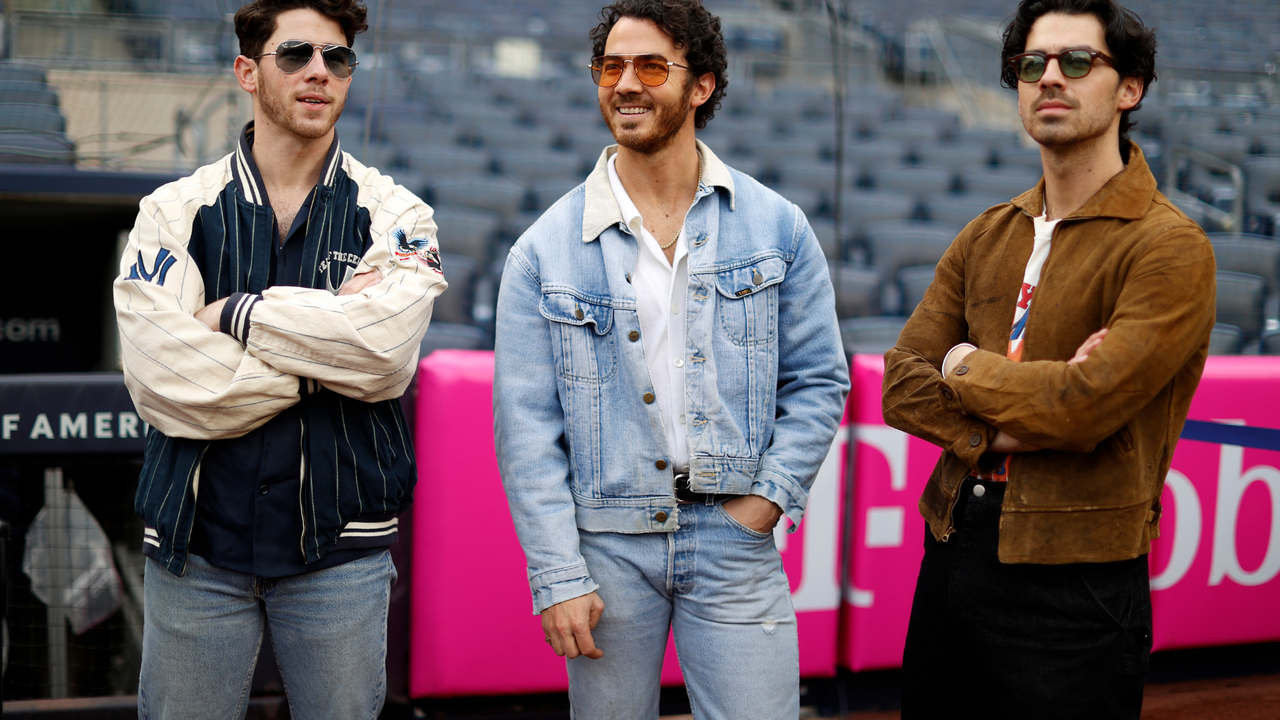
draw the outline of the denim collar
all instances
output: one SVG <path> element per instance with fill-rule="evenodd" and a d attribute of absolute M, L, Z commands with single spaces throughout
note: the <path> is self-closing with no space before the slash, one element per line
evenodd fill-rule
<path fill-rule="evenodd" d="M 242 196 L 256 205 L 269 205 L 264 183 L 255 162 L 251 151 L 254 138 L 254 122 L 250 121 L 245 125 L 237 144 L 234 159 L 232 163 L 233 175 Z M 341 163 L 340 144 L 336 133 L 328 151 L 319 185 L 332 186 L 336 180 L 337 170 Z"/>
<path fill-rule="evenodd" d="M 626 222 L 611 186 L 608 171 L 608 161 L 617 151 L 617 145 L 610 145 L 603 150 L 594 168 L 585 182 L 585 200 L 582 241 L 589 244 L 608 228 Z M 703 159 L 702 179 L 695 200 L 711 192 L 714 187 L 722 187 L 729 193 L 729 210 L 734 210 L 734 181 L 726 165 L 700 140 L 695 140 Z"/>

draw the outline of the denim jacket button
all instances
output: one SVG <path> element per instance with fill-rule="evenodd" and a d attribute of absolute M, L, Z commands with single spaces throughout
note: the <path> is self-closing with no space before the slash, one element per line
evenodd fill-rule
<path fill-rule="evenodd" d="M 643 396 L 643 401 L 647 404 L 652 404 L 655 400 L 655 395 L 651 392 L 646 392 Z"/>
<path fill-rule="evenodd" d="M 576 309 L 574 314 L 576 319 L 581 320 L 584 318 L 584 313 L 580 308 Z"/>
<path fill-rule="evenodd" d="M 661 459 L 656 461 L 655 466 L 658 470 L 665 470 L 667 467 L 667 462 Z"/>
<path fill-rule="evenodd" d="M 663 511 L 660 511 L 655 514 L 654 518 L 657 522 L 661 523 L 665 523 L 667 519 L 667 513 Z"/>
<path fill-rule="evenodd" d="M 638 341 L 640 337 L 640 332 L 633 330 L 628 333 L 628 339 L 633 342 Z"/>

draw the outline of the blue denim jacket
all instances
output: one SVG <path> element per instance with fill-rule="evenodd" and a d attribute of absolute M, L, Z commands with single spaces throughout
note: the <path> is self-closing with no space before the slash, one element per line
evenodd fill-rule
<path fill-rule="evenodd" d="M 680 526 L 668 450 L 645 361 L 631 273 L 637 261 L 638 243 L 626 228 L 607 176 L 608 147 L 585 182 L 562 198 L 522 235 L 507 257 L 497 308 L 494 398 L 496 452 L 514 523 L 526 556 L 535 612 L 596 589 L 578 549 L 578 531 L 631 533 L 672 532 Z M 685 390 L 691 488 L 698 492 L 760 495 L 778 504 L 795 524 L 801 520 L 810 486 L 839 425 L 849 384 L 827 264 L 806 218 L 797 207 L 748 176 L 727 167 L 700 141 L 705 168 L 685 229 L 689 239 Z"/>

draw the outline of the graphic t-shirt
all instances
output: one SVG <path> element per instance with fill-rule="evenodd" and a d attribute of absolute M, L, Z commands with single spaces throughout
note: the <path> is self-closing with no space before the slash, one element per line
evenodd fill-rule
<path fill-rule="evenodd" d="M 1048 221 L 1045 214 L 1033 219 L 1034 227 L 1034 244 L 1025 271 L 1015 310 L 1007 351 L 1007 357 L 1016 362 L 1021 360 L 1023 344 L 1026 336 L 1026 325 L 1034 294 L 1041 280 L 1041 271 L 1049 252 L 1053 232 L 1059 220 Z M 1001 482 L 1007 482 L 1010 462 L 1012 458 L 1012 454 L 1005 457 L 1001 465 L 988 475 L 980 475 L 981 478 Z"/>

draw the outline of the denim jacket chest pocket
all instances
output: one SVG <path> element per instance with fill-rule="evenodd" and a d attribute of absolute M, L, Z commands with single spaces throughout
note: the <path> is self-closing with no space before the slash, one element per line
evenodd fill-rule
<path fill-rule="evenodd" d="M 715 286 L 720 297 L 718 314 L 721 326 L 729 341 L 736 345 L 747 346 L 773 342 L 777 334 L 778 286 L 784 279 L 787 265 L 781 258 L 769 257 L 741 267 L 717 272 L 715 276 Z"/>
<path fill-rule="evenodd" d="M 540 313 L 550 322 L 557 372 L 564 380 L 582 383 L 597 384 L 606 382 L 616 376 L 617 358 L 612 334 L 613 308 L 606 302 L 598 299 L 588 300 L 566 292 L 544 292 L 540 304 Z"/>

